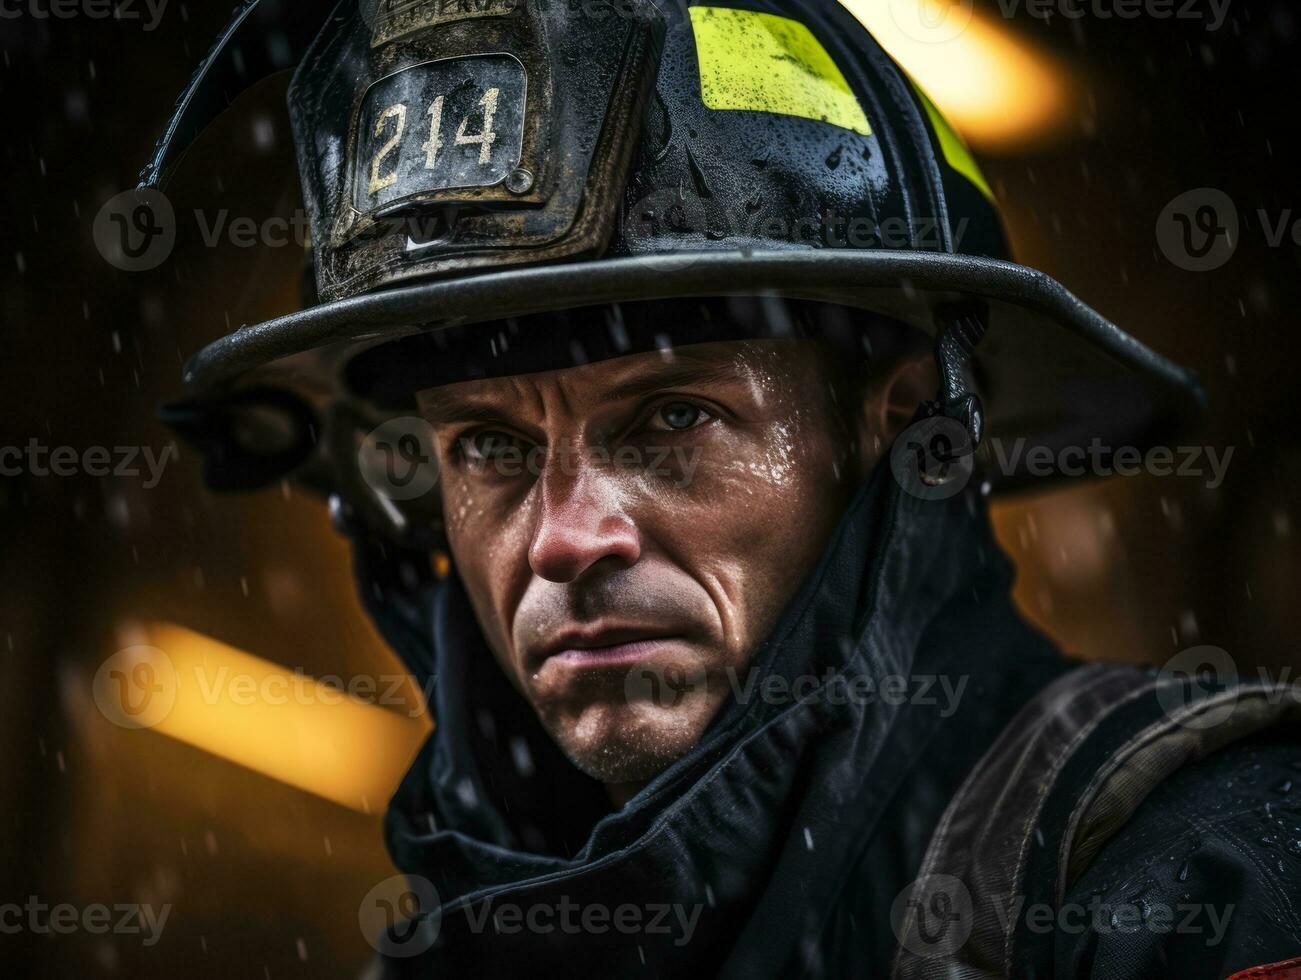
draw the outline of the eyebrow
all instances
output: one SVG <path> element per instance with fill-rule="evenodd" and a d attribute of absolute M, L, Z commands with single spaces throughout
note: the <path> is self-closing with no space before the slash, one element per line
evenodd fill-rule
<path fill-rule="evenodd" d="M 733 383 L 740 381 L 731 359 L 697 358 L 678 351 L 674 359 L 637 373 L 627 381 L 617 381 L 596 400 L 603 405 L 618 401 L 639 398 L 670 388 Z M 509 418 L 495 399 L 472 396 L 461 396 L 436 389 L 420 393 L 421 415 L 434 426 L 472 422 L 487 423 L 508 422 Z"/>
<path fill-rule="evenodd" d="M 716 358 L 707 361 L 701 360 L 695 364 L 670 362 L 652 369 L 643 374 L 613 386 L 597 400 L 602 404 L 632 398 L 637 398 L 670 388 L 732 383 L 740 380 L 730 360 L 721 364 Z"/>
<path fill-rule="evenodd" d="M 474 401 L 440 393 L 430 393 L 424 397 L 428 399 L 426 404 L 421 404 L 421 416 L 427 421 L 435 426 L 472 422 L 487 423 L 496 423 L 508 421 L 501 410 L 493 403 L 486 401 Z"/>

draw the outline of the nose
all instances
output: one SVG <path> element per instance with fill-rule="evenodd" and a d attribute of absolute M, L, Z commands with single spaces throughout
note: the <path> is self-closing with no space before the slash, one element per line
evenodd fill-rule
<path fill-rule="evenodd" d="M 548 460 L 535 488 L 541 498 L 534 532 L 529 551 L 529 562 L 534 573 L 543 579 L 558 583 L 574 582 L 599 562 L 613 561 L 620 567 L 630 567 L 640 558 L 640 538 L 635 524 L 622 508 L 618 488 L 613 486 L 609 476 L 584 460 L 566 468 L 562 461 Z"/>

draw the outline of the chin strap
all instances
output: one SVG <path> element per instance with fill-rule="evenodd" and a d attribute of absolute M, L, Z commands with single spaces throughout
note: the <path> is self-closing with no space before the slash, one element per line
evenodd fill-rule
<path fill-rule="evenodd" d="M 953 460 L 971 454 L 980 446 L 984 427 L 984 412 L 982 403 L 977 395 L 967 390 L 967 368 L 976 348 L 983 338 L 987 329 L 987 310 L 981 305 L 966 304 L 939 307 L 936 312 L 938 332 L 934 350 L 936 363 L 940 377 L 940 389 L 936 399 L 922 404 L 919 411 L 920 418 L 941 416 L 956 421 L 963 426 L 969 438 L 950 455 Z"/>

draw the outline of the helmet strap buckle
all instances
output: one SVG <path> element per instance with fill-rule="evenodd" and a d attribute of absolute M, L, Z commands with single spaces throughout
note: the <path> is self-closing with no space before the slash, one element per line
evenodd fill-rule
<path fill-rule="evenodd" d="M 988 312 L 982 303 L 945 304 L 936 310 L 937 334 L 934 351 L 940 382 L 939 391 L 935 400 L 924 402 L 919 409 L 919 418 L 941 416 L 954 420 L 964 428 L 968 437 L 952 454 L 954 459 L 974 453 L 981 443 L 984 427 L 984 408 L 979 396 L 968 390 L 969 365 L 975 350 L 987 331 Z"/>

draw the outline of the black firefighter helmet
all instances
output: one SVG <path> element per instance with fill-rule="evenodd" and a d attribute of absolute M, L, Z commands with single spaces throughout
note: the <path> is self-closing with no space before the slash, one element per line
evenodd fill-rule
<path fill-rule="evenodd" d="M 366 432 L 412 406 L 412 392 L 451 380 L 543 370 L 638 350 L 728 336 L 807 331 L 855 335 L 869 353 L 907 326 L 933 336 L 943 385 L 927 413 L 959 422 L 974 445 L 985 435 L 1033 446 L 1150 446 L 1200 407 L 1202 394 L 1193 376 L 1134 340 L 1043 273 L 1011 262 L 991 191 L 964 144 L 921 90 L 844 7 L 826 0 L 343 0 L 332 9 L 316 0 L 254 0 L 238 12 L 182 96 L 140 186 L 160 188 L 194 138 L 244 88 L 273 71 L 296 65 L 287 96 L 314 256 L 316 301 L 299 312 L 237 330 L 208 344 L 186 367 L 187 399 L 165 411 L 168 421 L 205 450 L 208 481 L 217 488 L 248 489 L 291 475 L 330 495 L 337 511 L 386 536 L 419 542 L 430 520 L 374 492 L 357 470 Z M 1026 481 L 1025 474 L 1001 469 L 988 477 L 998 490 Z"/>

